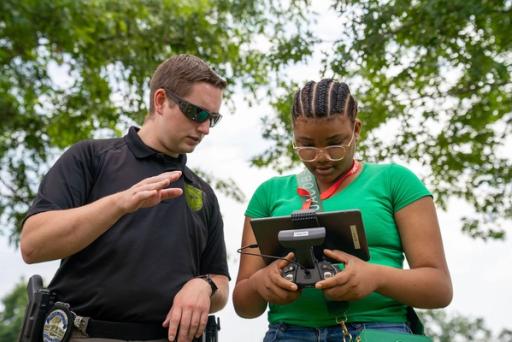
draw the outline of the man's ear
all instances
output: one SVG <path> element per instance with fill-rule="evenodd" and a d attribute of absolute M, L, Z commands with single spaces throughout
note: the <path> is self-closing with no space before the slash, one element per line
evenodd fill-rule
<path fill-rule="evenodd" d="M 155 111 L 155 113 L 160 114 L 162 114 L 165 104 L 166 106 L 167 97 L 164 89 L 161 88 L 156 90 L 153 96 Z"/>

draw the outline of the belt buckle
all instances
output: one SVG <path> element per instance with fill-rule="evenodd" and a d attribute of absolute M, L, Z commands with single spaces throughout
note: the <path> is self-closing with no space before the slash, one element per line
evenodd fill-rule
<path fill-rule="evenodd" d="M 73 324 L 81 333 L 87 337 L 88 337 L 87 331 L 87 327 L 89 322 L 89 317 L 84 317 L 76 315 L 75 316 Z"/>

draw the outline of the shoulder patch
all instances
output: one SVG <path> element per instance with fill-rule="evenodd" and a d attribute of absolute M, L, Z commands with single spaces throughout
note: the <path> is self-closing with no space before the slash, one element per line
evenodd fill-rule
<path fill-rule="evenodd" d="M 185 184 L 184 191 L 186 202 L 189 207 L 192 211 L 199 211 L 203 206 L 203 191 L 200 189 L 193 186 L 189 184 Z"/>

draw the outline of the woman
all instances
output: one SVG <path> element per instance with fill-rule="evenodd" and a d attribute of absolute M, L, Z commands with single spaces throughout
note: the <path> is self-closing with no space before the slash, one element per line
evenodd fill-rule
<path fill-rule="evenodd" d="M 407 315 L 408 307 L 427 308 L 440 308 L 448 305 L 452 298 L 452 285 L 444 254 L 436 212 L 431 194 L 416 176 L 406 168 L 393 164 L 375 164 L 354 160 L 355 147 L 361 131 L 361 123 L 357 118 L 357 105 L 347 85 L 330 79 L 324 79 L 319 82 L 309 82 L 296 93 L 292 111 L 294 148 L 308 172 L 314 176 L 321 196 L 318 204 L 299 189 L 296 175 L 274 177 L 260 185 L 253 196 L 246 212 L 242 242 L 242 247 L 256 243 L 250 223 L 251 218 L 288 215 L 299 209 L 319 205 L 323 211 L 358 209 L 362 212 L 371 258 L 367 262 L 338 250 L 324 250 L 325 255 L 344 264 L 344 270 L 333 277 L 316 283 L 314 288 L 306 288 L 300 291 L 295 284 L 282 277 L 281 271 L 288 263 L 283 260 L 277 260 L 267 266 L 261 257 L 241 255 L 238 277 L 233 295 L 235 310 L 241 317 L 252 318 L 261 315 L 269 305 L 268 317 L 270 325 L 264 341 L 339 341 L 349 333 L 355 338 L 363 329 L 378 329 L 411 333 Z M 331 304 L 348 301 L 348 306 L 338 305 L 339 310 Z M 403 270 L 404 253 L 410 268 Z"/>

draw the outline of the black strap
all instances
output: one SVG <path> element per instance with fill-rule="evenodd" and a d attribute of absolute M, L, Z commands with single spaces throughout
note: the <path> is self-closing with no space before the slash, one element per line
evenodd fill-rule
<path fill-rule="evenodd" d="M 349 301 L 340 301 L 328 300 L 326 299 L 325 301 L 327 309 L 329 313 L 337 318 L 337 320 L 345 320 L 346 318 L 346 313 L 348 309 L 349 305 Z"/>
<path fill-rule="evenodd" d="M 167 338 L 168 334 L 168 329 L 164 328 L 160 324 L 142 323 L 118 322 L 104 321 L 92 319 L 89 319 L 86 332 L 89 337 L 98 338 L 105 338 L 127 340 L 150 340 Z"/>
<path fill-rule="evenodd" d="M 413 333 L 417 335 L 425 335 L 424 327 L 422 322 L 413 307 L 409 306 L 407 308 L 407 318 L 410 326 Z"/>

